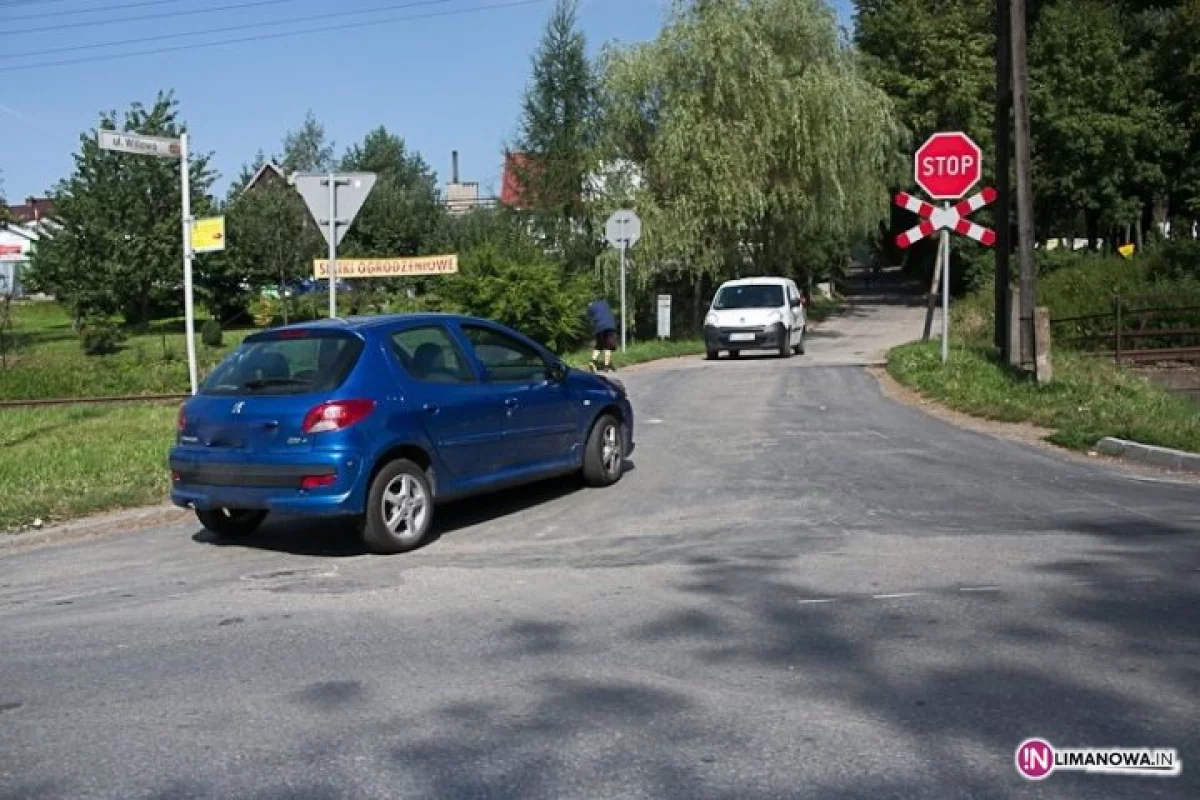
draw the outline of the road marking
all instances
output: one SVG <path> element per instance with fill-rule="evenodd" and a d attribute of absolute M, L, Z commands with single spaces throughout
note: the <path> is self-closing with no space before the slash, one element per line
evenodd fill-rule
<path fill-rule="evenodd" d="M 837 598 L 812 598 L 810 599 L 805 599 L 797 601 L 800 604 L 819 604 L 835 602 Z"/>
<path fill-rule="evenodd" d="M 1000 586 L 979 586 L 977 587 L 959 587 L 959 592 L 977 592 L 1000 591 Z"/>
<path fill-rule="evenodd" d="M 924 592 L 900 592 L 902 593 L 880 594 L 872 595 L 872 598 L 877 600 L 888 599 L 894 599 L 911 597 L 924 595 Z"/>
<path fill-rule="evenodd" d="M 653 419 L 649 419 L 645 421 L 645 424 L 662 424 L 663 420 L 655 418 Z"/>

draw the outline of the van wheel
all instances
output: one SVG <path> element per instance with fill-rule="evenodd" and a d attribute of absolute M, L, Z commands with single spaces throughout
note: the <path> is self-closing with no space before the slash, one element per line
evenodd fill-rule
<path fill-rule="evenodd" d="M 790 341 L 790 329 L 783 327 L 780 332 L 780 339 L 779 356 L 782 358 L 791 358 L 793 351 Z"/>
<path fill-rule="evenodd" d="M 427 475 L 418 465 L 406 459 L 397 459 L 386 464 L 375 477 L 369 489 L 366 512 L 362 530 L 363 541 L 371 551 L 380 554 L 394 554 L 413 550 L 425 542 L 431 530 L 434 513 L 431 485 Z"/>
<path fill-rule="evenodd" d="M 267 511 L 243 509 L 221 509 L 197 510 L 196 515 L 200 523 L 208 530 L 222 537 L 231 538 L 242 538 L 253 534 L 260 526 L 267 515 Z"/>
<path fill-rule="evenodd" d="M 588 486 L 603 487 L 614 484 L 621 478 L 624 468 L 624 437 L 623 426 L 617 418 L 610 414 L 603 414 L 594 424 L 586 442 L 584 455 L 583 476 Z"/>
<path fill-rule="evenodd" d="M 718 356 L 718 351 L 714 350 L 706 350 L 706 360 L 717 360 Z"/>

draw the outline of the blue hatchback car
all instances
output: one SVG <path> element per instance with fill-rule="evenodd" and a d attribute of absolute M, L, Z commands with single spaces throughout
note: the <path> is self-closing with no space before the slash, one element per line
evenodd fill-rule
<path fill-rule="evenodd" d="M 590 486 L 607 486 L 619 481 L 633 447 L 633 411 L 623 386 L 617 381 L 571 368 L 536 342 L 509 328 L 487 320 L 448 314 L 407 314 L 302 323 L 253 334 L 215 369 L 180 410 L 176 443 L 169 456 L 173 504 L 195 510 L 202 525 L 221 536 L 250 536 L 269 514 L 353 516 L 369 549 L 383 554 L 413 550 L 430 536 L 436 503 L 578 471 Z"/>

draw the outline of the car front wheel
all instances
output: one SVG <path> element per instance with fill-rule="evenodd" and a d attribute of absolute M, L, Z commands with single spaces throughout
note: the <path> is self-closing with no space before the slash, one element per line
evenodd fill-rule
<path fill-rule="evenodd" d="M 222 537 L 231 538 L 241 538 L 251 535 L 256 531 L 267 516 L 267 511 L 243 509 L 221 509 L 197 510 L 196 514 L 199 521 L 206 529 Z"/>
<path fill-rule="evenodd" d="M 621 478 L 624 468 L 624 434 L 621 422 L 612 414 L 604 414 L 597 420 L 588 437 L 585 447 L 583 474 L 586 483 L 591 486 L 602 487 L 614 484 Z"/>
<path fill-rule="evenodd" d="M 425 542 L 431 530 L 434 513 L 432 489 L 427 474 L 420 466 L 406 459 L 397 459 L 386 464 L 375 477 L 370 486 L 362 534 L 365 543 L 370 550 L 379 554 L 394 554 L 413 550 Z"/>

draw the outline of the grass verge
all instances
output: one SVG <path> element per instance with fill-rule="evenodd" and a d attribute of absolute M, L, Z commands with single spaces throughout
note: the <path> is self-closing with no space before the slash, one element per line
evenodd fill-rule
<path fill-rule="evenodd" d="M 162 502 L 168 489 L 167 452 L 173 440 L 176 407 L 159 405 L 119 406 L 114 405 L 6 410 L 2 413 L 4 424 L 0 429 L 0 530 L 29 524 L 38 517 L 46 521 L 69 519 L 95 512 Z"/>
<path fill-rule="evenodd" d="M 98 512 L 164 502 L 168 491 L 167 454 L 174 438 L 175 405 L 146 404 L 56 407 L 4 410 L 0 432 L 0 530 L 11 530 L 26 526 L 39 518 L 46 522 L 67 520 Z M 631 344 L 625 352 L 615 353 L 614 363 L 619 367 L 704 352 L 702 341 L 649 341 Z M 570 364 L 585 365 L 591 352 L 584 351 L 568 357 Z"/>
<path fill-rule="evenodd" d="M 1149 444 L 1200 452 L 1200 414 L 1193 403 L 1163 391 L 1147 381 L 1116 368 L 1111 363 L 1062 350 L 1053 353 L 1054 382 L 1040 387 L 1002 363 L 995 348 L 979 346 L 952 346 L 947 366 L 940 363 L 940 342 L 915 342 L 890 351 L 887 370 L 898 382 L 957 411 L 997 421 L 1032 423 L 1055 431 L 1048 441 L 1076 450 L 1090 449 L 1103 436 L 1114 436 Z"/>

